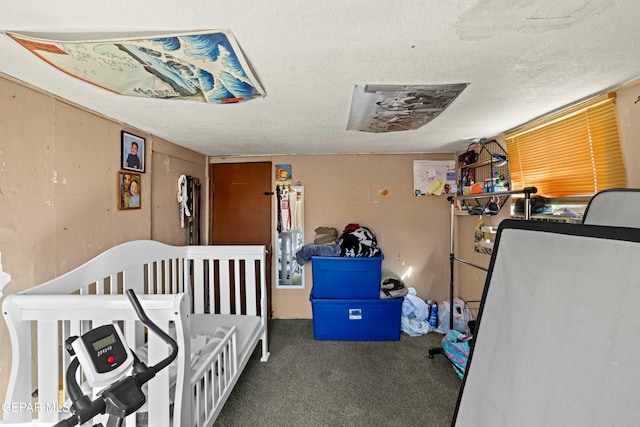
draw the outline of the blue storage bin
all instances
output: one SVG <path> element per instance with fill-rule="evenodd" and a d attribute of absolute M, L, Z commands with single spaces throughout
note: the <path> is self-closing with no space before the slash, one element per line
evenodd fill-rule
<path fill-rule="evenodd" d="M 312 274 L 314 298 L 329 298 L 334 299 L 338 298 L 361 299 L 371 298 L 380 299 L 381 266 L 383 257 L 336 257 L 312 256 Z"/>
<path fill-rule="evenodd" d="M 403 298 L 387 299 L 318 299 L 312 294 L 310 299 L 312 306 L 314 338 L 318 340 L 371 341 L 392 341 L 400 339 L 400 321 Z"/>

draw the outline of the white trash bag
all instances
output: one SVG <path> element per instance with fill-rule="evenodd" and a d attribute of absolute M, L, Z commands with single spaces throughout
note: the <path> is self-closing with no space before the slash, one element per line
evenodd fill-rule
<path fill-rule="evenodd" d="M 428 322 L 429 311 L 429 307 L 425 301 L 418 297 L 415 288 L 409 286 L 407 295 L 405 295 L 402 305 L 401 322 L 401 331 L 404 332 L 410 336 L 417 336 L 425 334 L 432 330 Z"/>
<path fill-rule="evenodd" d="M 456 297 L 454 298 L 453 323 L 453 329 L 466 334 L 470 333 L 468 326 L 469 321 L 474 320 L 470 310 L 464 301 Z M 445 334 L 450 331 L 450 324 L 451 308 L 450 300 L 444 300 L 438 307 L 438 325 L 437 332 Z"/>

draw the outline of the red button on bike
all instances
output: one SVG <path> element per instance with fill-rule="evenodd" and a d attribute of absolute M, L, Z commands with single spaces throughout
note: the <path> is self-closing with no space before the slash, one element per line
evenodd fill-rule
<path fill-rule="evenodd" d="M 108 363 L 112 363 L 115 362 L 115 357 L 112 355 L 107 358 Z"/>

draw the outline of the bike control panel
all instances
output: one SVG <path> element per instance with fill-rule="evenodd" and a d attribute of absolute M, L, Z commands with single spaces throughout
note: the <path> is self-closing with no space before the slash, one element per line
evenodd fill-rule
<path fill-rule="evenodd" d="M 133 354 L 126 344 L 120 328 L 112 324 L 108 324 L 96 328 L 86 333 L 71 343 L 87 381 L 91 387 L 101 387 L 111 384 L 126 374 L 133 364 L 134 360 Z"/>

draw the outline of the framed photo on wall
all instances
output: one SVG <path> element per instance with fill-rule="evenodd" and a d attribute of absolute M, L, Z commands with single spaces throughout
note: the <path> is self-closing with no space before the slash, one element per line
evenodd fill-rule
<path fill-rule="evenodd" d="M 118 171 L 118 198 L 117 202 L 118 206 L 118 210 L 141 209 L 141 174 L 124 171 Z"/>
<path fill-rule="evenodd" d="M 141 137 L 132 134 L 125 131 L 121 131 L 121 169 L 134 171 L 144 173 L 145 171 L 145 139 Z"/>

